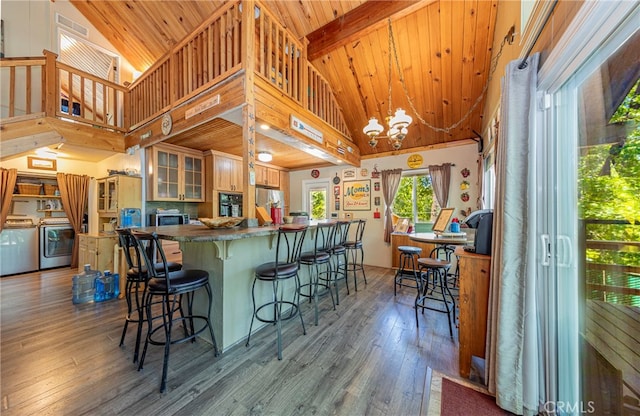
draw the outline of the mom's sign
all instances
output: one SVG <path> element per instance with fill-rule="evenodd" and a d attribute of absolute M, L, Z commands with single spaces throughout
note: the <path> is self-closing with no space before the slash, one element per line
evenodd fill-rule
<path fill-rule="evenodd" d="M 353 181 L 343 181 L 343 209 L 346 211 L 366 211 L 371 209 L 371 180 L 355 180 Z"/>

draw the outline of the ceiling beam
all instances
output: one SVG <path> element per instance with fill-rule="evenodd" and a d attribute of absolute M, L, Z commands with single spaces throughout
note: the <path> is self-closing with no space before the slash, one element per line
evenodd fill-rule
<path fill-rule="evenodd" d="M 343 16 L 332 21 L 312 32 L 306 36 L 309 42 L 308 49 L 308 59 L 312 61 L 329 52 L 356 40 L 369 33 L 378 29 L 384 20 L 392 16 L 396 18 L 406 15 L 431 3 L 436 0 L 377 0 L 369 1 L 350 11 Z"/>

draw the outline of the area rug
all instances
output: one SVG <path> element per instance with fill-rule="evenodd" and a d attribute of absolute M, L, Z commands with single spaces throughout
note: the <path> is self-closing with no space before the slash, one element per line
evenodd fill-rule
<path fill-rule="evenodd" d="M 454 378 L 432 370 L 428 368 L 425 383 L 425 395 L 421 415 L 436 416 L 458 416 L 477 415 L 481 416 L 508 415 L 512 414 L 500 408 L 496 405 L 494 397 L 490 395 L 480 386 L 465 380 Z"/>

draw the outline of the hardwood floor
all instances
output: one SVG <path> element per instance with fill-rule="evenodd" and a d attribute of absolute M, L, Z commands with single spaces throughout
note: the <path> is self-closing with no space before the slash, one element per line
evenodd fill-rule
<path fill-rule="evenodd" d="M 343 283 L 340 295 L 341 302 L 333 312 L 329 297 L 322 298 L 319 326 L 313 326 L 313 306 L 307 302 L 302 306 L 308 335 L 302 336 L 299 321 L 289 321 L 283 325 L 283 361 L 276 360 L 275 329 L 267 327 L 253 336 L 250 349 L 241 344 L 215 357 L 209 344 L 202 341 L 175 346 L 171 351 L 167 393 L 159 394 L 163 349 L 151 346 L 143 370 L 138 372 L 131 360 L 135 334 L 130 328 L 123 348 L 118 347 L 126 305 L 123 300 L 94 304 L 73 305 L 71 301 L 71 270 L 67 268 L 15 276 L 0 279 L 1 303 L 1 387 L 3 415 L 51 414 L 56 415 L 106 414 L 123 415 L 268 415 L 314 414 L 363 415 L 420 415 L 427 366 L 444 374 L 458 375 L 457 333 L 450 339 L 445 315 L 430 311 L 421 316 L 420 329 L 416 328 L 413 307 L 414 291 L 404 287 L 394 299 L 391 269 L 366 267 L 368 286 L 359 280 L 359 291 L 347 295 Z"/>

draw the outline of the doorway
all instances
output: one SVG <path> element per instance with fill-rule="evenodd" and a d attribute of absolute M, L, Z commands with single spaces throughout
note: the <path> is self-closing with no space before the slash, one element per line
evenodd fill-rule
<path fill-rule="evenodd" d="M 303 205 L 309 214 L 310 219 L 315 220 L 323 220 L 329 217 L 329 181 L 306 181 L 303 185 Z"/>

